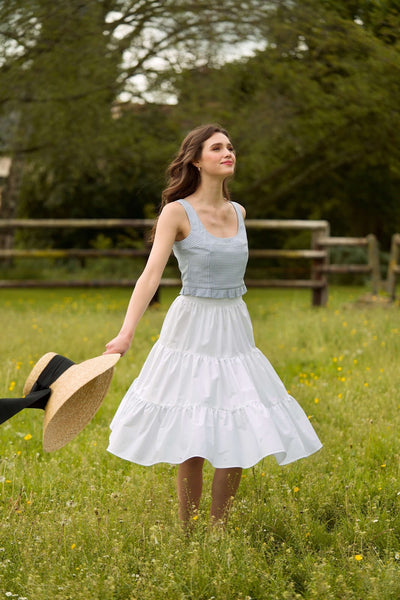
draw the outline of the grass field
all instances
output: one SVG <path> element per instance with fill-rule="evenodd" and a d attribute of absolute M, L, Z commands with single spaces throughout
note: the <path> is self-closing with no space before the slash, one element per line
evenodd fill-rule
<path fill-rule="evenodd" d="M 399 466 L 400 444 L 400 306 L 357 302 L 365 289 L 331 289 L 328 308 L 311 309 L 309 292 L 251 290 L 246 297 L 253 322 L 257 345 L 269 358 L 286 385 L 307 412 L 325 447 L 312 457 L 282 468 L 270 457 L 253 468 L 245 471 L 226 532 L 208 531 L 209 493 L 212 469 L 206 466 L 204 499 L 192 536 L 184 536 L 178 523 L 174 467 L 166 464 L 145 468 L 127 463 L 107 453 L 108 425 L 124 393 L 157 337 L 162 321 L 175 290 L 162 291 L 162 305 L 149 310 L 141 322 L 131 352 L 118 363 L 110 392 L 93 421 L 72 443 L 56 453 L 44 454 L 41 442 L 43 412 L 25 410 L 0 427 L 0 598 L 12 597 L 22 600 L 293 600 L 398 600 L 400 596 L 400 487 Z M 104 345 L 118 331 L 129 296 L 128 290 L 88 290 L 24 291 L 1 291 L 0 396 L 20 396 L 26 376 L 38 358 L 48 351 L 58 352 L 78 362 L 102 353 Z"/>

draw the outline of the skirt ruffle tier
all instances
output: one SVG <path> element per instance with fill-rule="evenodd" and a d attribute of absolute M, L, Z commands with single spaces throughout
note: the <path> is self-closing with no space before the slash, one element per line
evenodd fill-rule
<path fill-rule="evenodd" d="M 282 382 L 268 360 L 255 345 L 251 321 L 243 298 L 221 299 L 202 298 L 180 295 L 172 304 L 165 318 L 159 338 L 150 352 L 139 375 L 134 381 L 124 397 L 111 423 L 111 432 L 108 450 L 117 456 L 142 465 L 150 465 L 161 462 L 178 464 L 194 456 L 204 457 L 216 468 L 251 467 L 267 455 L 274 455 L 279 464 L 284 465 L 310 455 L 321 448 L 321 444 L 308 418 L 296 400 L 288 394 Z"/>

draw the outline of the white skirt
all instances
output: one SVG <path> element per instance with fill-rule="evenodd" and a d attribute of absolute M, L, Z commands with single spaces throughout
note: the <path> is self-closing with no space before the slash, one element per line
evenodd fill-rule
<path fill-rule="evenodd" d="M 295 399 L 288 394 L 282 382 L 268 360 L 255 345 L 250 317 L 243 298 L 223 299 L 200 298 L 180 295 L 174 300 L 165 318 L 159 338 L 150 352 L 139 375 L 133 382 L 123 399 L 111 423 L 111 432 L 108 450 L 119 457 L 143 465 L 150 465 L 161 462 L 178 464 L 192 457 L 204 457 L 216 468 L 251 467 L 267 455 L 274 455 L 279 464 L 284 465 L 309 455 L 321 448 L 321 444 L 308 418 Z"/>

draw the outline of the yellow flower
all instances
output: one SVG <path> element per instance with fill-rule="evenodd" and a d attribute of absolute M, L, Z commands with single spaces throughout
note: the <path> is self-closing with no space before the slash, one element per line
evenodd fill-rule
<path fill-rule="evenodd" d="M 355 558 L 356 561 L 360 561 L 363 560 L 363 556 L 360 554 L 356 554 L 354 558 Z"/>
<path fill-rule="evenodd" d="M 198 515 L 194 515 L 193 518 L 193 520 L 197 520 L 198 519 Z"/>
<path fill-rule="evenodd" d="M 314 401 L 316 404 L 319 402 L 319 398 L 315 398 Z"/>
<path fill-rule="evenodd" d="M 32 436 L 31 434 L 28 434 L 24 436 L 24 440 L 28 441 L 29 440 L 33 437 Z"/>
<path fill-rule="evenodd" d="M 297 493 L 299 491 L 299 487 L 295 486 L 293 489 L 294 493 Z"/>
<path fill-rule="evenodd" d="M 386 463 L 384 463 L 380 465 L 382 467 L 380 468 L 385 468 L 386 467 Z"/>
<path fill-rule="evenodd" d="M 74 542 L 72 545 L 71 543 L 71 550 L 75 549 L 76 545 Z"/>

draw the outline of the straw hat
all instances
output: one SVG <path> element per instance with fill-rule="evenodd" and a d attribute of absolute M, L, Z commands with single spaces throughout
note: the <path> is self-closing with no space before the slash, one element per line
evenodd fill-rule
<path fill-rule="evenodd" d="M 75 437 L 92 419 L 105 397 L 112 379 L 114 367 L 121 354 L 107 354 L 96 357 L 77 364 L 64 357 L 53 352 L 49 352 L 40 358 L 31 371 L 24 385 L 24 398 L 16 399 L 14 408 L 14 399 L 3 399 L 5 407 L 3 411 L 5 420 L 23 408 L 44 408 L 43 447 L 45 451 L 50 452 L 61 448 Z"/>

